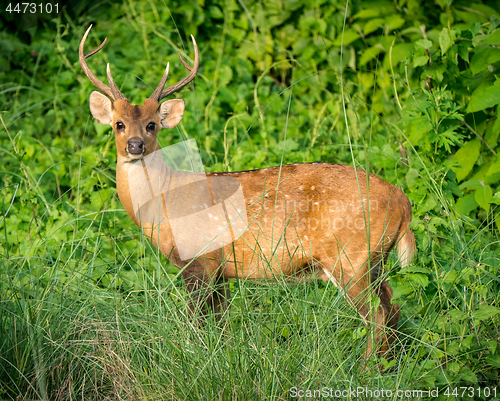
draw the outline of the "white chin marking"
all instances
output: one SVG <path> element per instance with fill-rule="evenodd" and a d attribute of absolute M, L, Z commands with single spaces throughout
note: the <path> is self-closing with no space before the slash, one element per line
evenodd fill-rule
<path fill-rule="evenodd" d="M 126 153 L 129 159 L 131 160 L 135 160 L 142 159 L 144 155 L 145 151 L 144 151 L 140 154 L 131 154 L 126 148 Z"/>

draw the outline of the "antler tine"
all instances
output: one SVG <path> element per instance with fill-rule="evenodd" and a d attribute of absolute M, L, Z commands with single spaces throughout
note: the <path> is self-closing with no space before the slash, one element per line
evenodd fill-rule
<path fill-rule="evenodd" d="M 167 80 L 169 72 L 169 63 L 167 63 L 167 66 L 164 74 L 159 84 L 153 93 L 150 97 L 150 98 L 155 100 L 159 102 L 161 94 Z"/>
<path fill-rule="evenodd" d="M 96 77 L 94 73 L 91 71 L 86 62 L 86 59 L 101 50 L 104 46 L 107 40 L 106 37 L 100 46 L 84 55 L 84 45 L 88 35 L 92 27 L 91 24 L 85 33 L 79 46 L 79 58 L 80 64 L 82 69 L 85 74 L 94 85 L 99 90 L 114 100 L 125 98 L 118 89 L 113 80 L 110 71 L 108 74 L 108 80 L 110 80 L 111 88 L 106 85 Z M 107 70 L 109 71 L 109 65 Z"/>
<path fill-rule="evenodd" d="M 192 71 L 192 67 L 187 64 L 182 57 L 181 53 L 179 52 L 178 54 L 180 59 L 182 63 L 185 67 L 187 69 L 190 71 Z"/>
<path fill-rule="evenodd" d="M 109 63 L 107 65 L 107 78 L 110 85 L 111 92 L 113 93 L 114 99 L 115 100 L 120 99 L 124 99 L 124 96 L 120 91 L 114 81 L 111 74 Z"/>
<path fill-rule="evenodd" d="M 157 100 L 158 102 L 167 96 L 179 90 L 185 86 L 193 80 L 196 76 L 198 71 L 200 60 L 198 48 L 195 40 L 192 34 L 191 36 L 195 52 L 194 66 L 190 67 L 183 59 L 179 52 L 180 59 L 182 63 L 190 72 L 190 74 L 175 84 L 163 90 L 162 89 L 166 81 L 166 77 L 167 71 L 162 80 L 150 98 Z"/>

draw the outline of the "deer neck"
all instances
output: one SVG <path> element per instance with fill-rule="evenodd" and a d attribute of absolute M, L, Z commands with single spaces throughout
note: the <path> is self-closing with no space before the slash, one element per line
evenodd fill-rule
<path fill-rule="evenodd" d="M 127 158 L 118 156 L 116 171 L 116 186 L 119 198 L 125 210 L 139 228 L 142 225 L 135 215 L 131 193 L 134 190 L 133 175 L 128 173 L 133 169 L 137 169 L 137 164 L 138 160 L 131 161 Z M 162 173 L 167 181 L 171 173 L 171 169 L 165 165 Z M 144 167 L 144 161 L 140 160 L 140 161 Z"/>

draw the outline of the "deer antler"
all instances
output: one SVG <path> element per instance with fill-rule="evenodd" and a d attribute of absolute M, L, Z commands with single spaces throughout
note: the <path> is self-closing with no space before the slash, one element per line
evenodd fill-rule
<path fill-rule="evenodd" d="M 102 81 L 99 80 L 86 64 L 86 59 L 96 53 L 103 48 L 108 38 L 105 38 L 101 45 L 95 49 L 84 55 L 84 45 L 87 37 L 93 25 L 90 25 L 83 37 L 81 42 L 79 46 L 79 59 L 81 67 L 85 74 L 89 79 L 96 87 L 99 90 L 108 96 L 114 101 L 118 99 L 125 99 L 124 95 L 120 92 L 113 79 L 110 72 L 109 63 L 107 66 L 107 76 L 110 86 L 105 85 Z"/>
<path fill-rule="evenodd" d="M 164 74 L 158 86 L 150 97 L 158 102 L 167 96 L 179 90 L 193 80 L 197 74 L 199 66 L 200 61 L 198 48 L 195 39 L 191 34 L 192 41 L 194 46 L 195 54 L 194 66 L 190 67 L 183 59 L 180 53 L 179 54 L 180 59 L 183 65 L 190 71 L 189 75 L 175 84 L 171 86 L 166 89 L 163 89 L 167 79 L 169 70 L 169 65 L 168 63 Z"/>

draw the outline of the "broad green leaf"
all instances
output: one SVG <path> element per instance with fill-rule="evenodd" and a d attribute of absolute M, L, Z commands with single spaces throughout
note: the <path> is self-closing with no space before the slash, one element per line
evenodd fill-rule
<path fill-rule="evenodd" d="M 478 379 L 474 372 L 471 371 L 467 366 L 463 366 L 460 371 L 458 377 L 459 378 L 462 380 L 474 383 L 477 383 Z"/>
<path fill-rule="evenodd" d="M 490 355 L 489 355 L 485 358 L 486 362 L 493 366 L 500 368 L 500 355 L 494 354 Z"/>
<path fill-rule="evenodd" d="M 406 274 L 406 276 L 410 281 L 425 288 L 428 284 L 429 283 L 429 279 L 427 275 L 416 273 L 410 273 Z"/>
<path fill-rule="evenodd" d="M 481 321 L 486 320 L 490 318 L 495 316 L 500 313 L 500 308 L 497 307 L 492 305 L 481 305 L 479 308 L 472 313 L 473 318 Z"/>
<path fill-rule="evenodd" d="M 493 31 L 483 42 L 484 43 L 492 45 L 500 45 L 500 29 L 497 29 Z"/>
<path fill-rule="evenodd" d="M 479 86 L 473 93 L 470 100 L 466 111 L 470 113 L 479 111 L 487 108 L 492 107 L 500 103 L 500 80 L 497 80 L 493 86 L 489 87 Z"/>
<path fill-rule="evenodd" d="M 414 63 L 413 63 L 415 67 L 422 66 L 426 64 L 428 62 L 429 58 L 427 55 L 423 55 L 423 56 L 416 57 L 414 60 Z"/>
<path fill-rule="evenodd" d="M 346 46 L 358 39 L 360 37 L 359 33 L 351 29 L 352 30 L 345 30 L 344 32 L 340 32 L 336 39 L 335 38 L 334 45 L 337 46 L 342 46 L 340 45 Z"/>
<path fill-rule="evenodd" d="M 448 314 L 451 319 L 455 321 L 463 320 L 467 318 L 468 316 L 467 314 L 457 309 L 452 309 Z"/>
<path fill-rule="evenodd" d="M 488 341 L 482 340 L 484 341 L 480 341 L 480 344 L 489 348 L 490 352 L 495 353 L 498 346 L 498 344 L 497 342 L 492 340 Z"/>
<path fill-rule="evenodd" d="M 478 203 L 475 199 L 475 194 L 469 194 L 457 200 L 455 207 L 455 211 L 460 215 L 463 216 L 467 216 L 474 210 L 478 207 Z"/>
<path fill-rule="evenodd" d="M 366 36 L 367 35 L 375 31 L 380 28 L 383 28 L 384 24 L 384 19 L 380 18 L 375 18 L 368 21 L 363 28 L 363 32 Z"/>
<path fill-rule="evenodd" d="M 458 55 L 464 60 L 468 62 L 469 62 L 469 46 L 463 43 L 464 42 L 459 42 L 458 45 Z"/>
<path fill-rule="evenodd" d="M 485 185 L 485 186 L 478 187 L 475 192 L 475 199 L 480 206 L 488 212 L 489 212 L 490 205 L 490 201 L 492 198 L 492 190 L 490 186 L 489 185 Z"/>
<path fill-rule="evenodd" d="M 223 19 L 224 17 L 224 15 L 222 11 L 218 6 L 214 5 L 213 5 L 209 7 L 208 8 L 208 12 L 211 17 L 217 19 Z"/>
<path fill-rule="evenodd" d="M 492 196 L 491 200 L 490 198 L 490 203 L 494 203 L 495 204 L 500 205 L 500 192 L 496 192 L 494 196 Z"/>
<path fill-rule="evenodd" d="M 362 55 L 359 62 L 360 66 L 364 66 L 365 65 L 371 60 L 377 56 L 382 50 L 380 46 L 376 45 L 366 50 L 365 50 Z"/>
<path fill-rule="evenodd" d="M 491 129 L 487 130 L 485 134 L 485 141 L 491 146 L 489 147 L 495 148 L 498 142 L 498 138 L 500 133 L 500 119 L 497 115 L 497 117 Z"/>
<path fill-rule="evenodd" d="M 457 280 L 458 274 L 458 272 L 454 270 L 452 270 L 445 274 L 445 277 L 441 280 L 445 283 L 453 283 Z"/>
<path fill-rule="evenodd" d="M 389 70 L 391 61 L 393 68 L 401 61 L 406 58 L 410 58 L 413 50 L 413 45 L 409 43 L 404 43 L 402 44 L 393 45 L 392 50 L 388 49 L 388 54 L 384 58 L 384 70 Z"/>
<path fill-rule="evenodd" d="M 500 154 L 497 154 L 493 162 L 490 166 L 486 174 L 486 176 L 489 176 L 498 173 L 500 173 Z"/>
<path fill-rule="evenodd" d="M 419 141 L 434 127 L 429 123 L 428 119 L 422 118 L 418 118 L 413 121 L 407 125 L 408 134 L 408 138 L 411 144 L 415 146 L 419 145 Z"/>
<path fill-rule="evenodd" d="M 480 179 L 473 178 L 473 179 L 468 180 L 459 185 L 459 187 L 461 190 L 474 188 L 481 186 L 482 184 Z"/>
<path fill-rule="evenodd" d="M 481 144 L 477 138 L 468 142 L 460 149 L 456 153 L 453 158 L 461 167 L 453 167 L 452 169 L 455 173 L 458 181 L 461 181 L 468 176 L 476 162 L 479 156 Z"/>
<path fill-rule="evenodd" d="M 376 8 L 370 8 L 368 9 L 362 10 L 354 15 L 352 18 L 355 19 L 360 19 L 358 18 L 365 19 L 371 19 L 379 16 L 380 14 L 380 10 Z"/>
<path fill-rule="evenodd" d="M 473 12 L 473 13 L 478 15 L 484 18 L 483 22 L 487 22 L 490 18 L 491 15 L 499 15 L 498 9 L 496 9 L 485 4 L 480 4 L 472 2 L 469 2 L 467 6 L 470 10 L 471 9 L 478 12 L 477 13 Z M 487 3 L 489 2 L 484 2 Z"/>
<path fill-rule="evenodd" d="M 410 169 L 409 169 L 406 175 L 406 182 L 409 188 L 412 189 L 416 188 L 416 186 L 417 180 L 420 175 L 418 171 L 418 170 L 412 168 Z"/>
<path fill-rule="evenodd" d="M 391 300 L 395 300 L 411 293 L 415 291 L 414 290 L 412 286 L 408 285 L 399 285 L 395 286 L 392 286 L 393 290 L 393 295 L 391 299 Z"/>
<path fill-rule="evenodd" d="M 231 80 L 233 76 L 233 72 L 230 66 L 228 65 L 222 65 L 219 74 L 219 86 L 221 87 L 225 87 Z"/>
<path fill-rule="evenodd" d="M 386 24 L 388 30 L 391 31 L 399 28 L 404 25 L 405 21 L 406 20 L 399 15 L 395 14 L 392 15 L 385 18 L 385 26 Z"/>
<path fill-rule="evenodd" d="M 487 69 L 489 64 L 490 65 L 500 60 L 500 49 L 495 48 L 481 45 L 476 48 L 473 56 L 471 60 L 470 69 L 474 75 Z"/>
<path fill-rule="evenodd" d="M 481 29 L 481 24 L 478 22 L 474 22 L 470 24 L 470 29 L 473 36 L 476 36 L 479 32 Z"/>
<path fill-rule="evenodd" d="M 441 55 L 444 55 L 449 48 L 451 47 L 455 40 L 456 35 L 455 31 L 451 31 L 447 28 L 444 28 L 441 32 L 439 36 L 439 40 L 441 51 Z"/>
<path fill-rule="evenodd" d="M 438 348 L 434 348 L 431 350 L 431 354 L 433 358 L 438 359 L 442 358 L 445 354 L 440 350 Z"/>
<path fill-rule="evenodd" d="M 432 47 L 432 43 L 430 40 L 426 39 L 421 39 L 415 42 L 415 46 L 418 50 L 418 48 L 424 49 L 428 49 Z"/>

